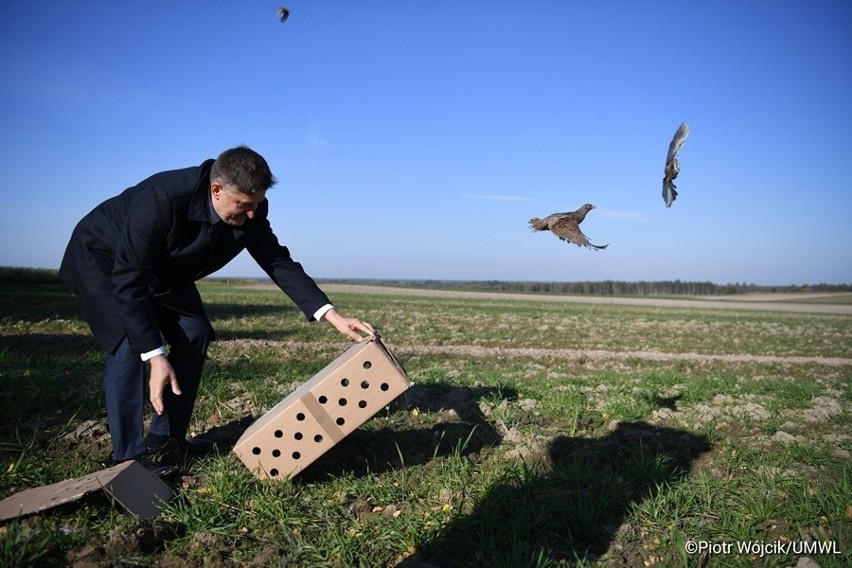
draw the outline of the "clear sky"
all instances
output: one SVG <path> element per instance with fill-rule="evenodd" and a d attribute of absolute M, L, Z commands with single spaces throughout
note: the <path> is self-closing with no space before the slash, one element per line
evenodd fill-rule
<path fill-rule="evenodd" d="M 277 2 L 211 0 L 38 2 L 11 0 L 0 5 L 0 138 L 4 221 L 0 226 L 0 265 L 57 268 L 74 223 L 95 205 L 157 171 L 193 166 L 231 146 L 245 143 L 265 155 L 280 183 L 269 191 L 272 227 L 314 277 L 491 280 L 675 280 L 765 284 L 852 283 L 852 3 L 847 0 L 586 1 L 410 0 L 287 0 L 291 15 L 283 25 L 276 17 Z M 529 218 L 577 208 L 588 201 L 596 206 L 581 227 L 593 242 L 610 246 L 598 252 L 563 243 L 550 234 L 528 232 Z M 680 153 L 679 199 L 667 210 L 660 193 L 667 143 L 681 121 L 690 124 L 690 136 Z M 217 274 L 221 276 L 263 276 L 246 253 Z"/>

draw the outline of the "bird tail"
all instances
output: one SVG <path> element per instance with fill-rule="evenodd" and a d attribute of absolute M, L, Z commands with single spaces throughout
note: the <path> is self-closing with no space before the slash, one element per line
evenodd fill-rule
<path fill-rule="evenodd" d="M 546 222 L 539 218 L 532 218 L 529 222 L 530 229 L 533 231 L 540 231 L 547 230 L 548 227 Z"/>
<path fill-rule="evenodd" d="M 675 184 L 670 181 L 664 180 L 662 194 L 667 208 L 671 207 L 672 203 L 676 200 L 678 193 Z"/>

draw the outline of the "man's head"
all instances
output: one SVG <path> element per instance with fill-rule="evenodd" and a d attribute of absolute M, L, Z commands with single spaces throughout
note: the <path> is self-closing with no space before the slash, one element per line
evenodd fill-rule
<path fill-rule="evenodd" d="M 214 209 L 221 219 L 230 225 L 240 226 L 248 219 L 253 218 L 256 207 L 265 199 L 265 193 L 276 181 L 265 159 L 258 153 L 245 146 L 239 146 L 225 151 L 216 159 L 211 167 L 210 176 L 211 199 Z"/>
<path fill-rule="evenodd" d="M 210 176 L 211 182 L 218 181 L 225 186 L 230 186 L 240 192 L 250 194 L 260 191 L 265 191 L 274 185 L 276 181 L 265 159 L 258 153 L 245 146 L 239 146 L 222 152 L 214 162 L 211 168 Z"/>

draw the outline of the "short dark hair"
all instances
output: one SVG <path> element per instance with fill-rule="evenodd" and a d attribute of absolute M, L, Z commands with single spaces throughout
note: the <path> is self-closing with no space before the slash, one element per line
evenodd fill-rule
<path fill-rule="evenodd" d="M 210 176 L 211 181 L 218 180 L 224 185 L 229 185 L 233 186 L 242 193 L 251 194 L 261 191 L 265 191 L 274 185 L 277 181 L 271 171 L 265 159 L 258 153 L 246 146 L 242 145 L 223 151 L 211 165 Z"/>

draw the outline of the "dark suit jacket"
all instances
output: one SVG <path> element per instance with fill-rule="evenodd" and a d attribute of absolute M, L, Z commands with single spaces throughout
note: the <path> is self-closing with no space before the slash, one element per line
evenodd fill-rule
<path fill-rule="evenodd" d="M 213 160 L 206 160 L 201 166 L 158 173 L 97 206 L 78 223 L 73 232 L 61 265 L 60 274 L 78 296 L 85 317 L 96 339 L 105 350 L 112 352 L 126 335 L 134 351 L 144 353 L 163 344 L 157 322 L 156 309 L 161 303 L 173 309 L 206 318 L 194 281 L 220 269 L 245 249 L 310 320 L 317 309 L 330 302 L 313 280 L 279 243 L 268 222 L 268 203 L 265 199 L 257 208 L 255 218 L 246 220 L 239 228 L 216 223 L 225 229 L 215 233 L 210 219 L 209 173 Z"/>

